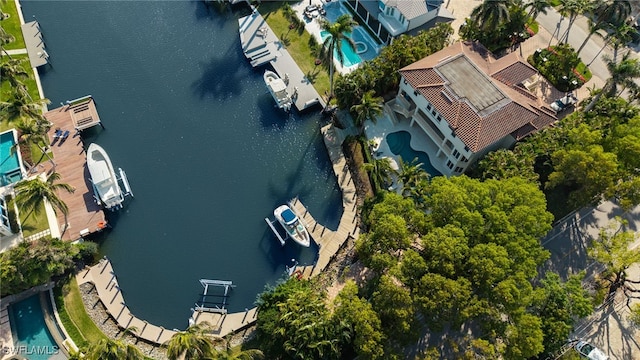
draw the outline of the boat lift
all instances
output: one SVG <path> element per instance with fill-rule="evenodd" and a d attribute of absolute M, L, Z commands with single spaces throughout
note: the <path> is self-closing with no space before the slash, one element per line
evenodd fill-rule
<path fill-rule="evenodd" d="M 200 312 L 210 312 L 222 314 L 226 314 L 227 310 L 226 308 L 229 289 L 235 287 L 231 281 L 200 279 L 200 284 L 204 287 L 204 291 L 199 302 L 195 304 L 194 310 Z M 209 286 L 224 287 L 224 295 L 208 294 Z M 207 301 L 211 297 L 222 297 L 222 301 Z"/>
<path fill-rule="evenodd" d="M 122 196 L 120 204 L 118 206 L 111 208 L 112 211 L 119 210 L 123 208 L 123 203 L 126 197 L 129 196 L 134 197 L 132 190 L 125 172 L 120 168 L 118 168 L 118 172 L 116 174 L 116 179 L 118 182 L 117 186 L 120 188 Z M 94 192 L 94 196 L 93 194 L 94 199 L 98 205 L 103 205 L 97 194 L 98 193 L 94 183 L 91 181 Z M 124 188 L 124 191 L 121 189 Z"/>
<path fill-rule="evenodd" d="M 273 221 L 268 218 L 265 218 L 265 222 L 268 224 L 272 231 L 276 236 L 281 245 L 283 246 L 285 245 L 285 241 L 288 237 L 288 234 L 283 237 L 273 224 L 277 222 L 277 220 L 273 220 Z"/>

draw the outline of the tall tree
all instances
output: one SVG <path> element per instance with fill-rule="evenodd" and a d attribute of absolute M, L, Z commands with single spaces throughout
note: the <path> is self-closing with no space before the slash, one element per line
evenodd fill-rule
<path fill-rule="evenodd" d="M 33 164 L 33 166 L 37 165 L 42 159 L 46 155 L 55 167 L 53 160 L 48 153 L 49 144 L 46 135 L 47 132 L 50 128 L 50 123 L 39 119 L 29 118 L 21 118 L 16 124 L 16 128 L 19 132 L 19 143 L 28 146 L 34 145 L 41 149 L 43 153 L 41 159 Z"/>
<path fill-rule="evenodd" d="M 577 52 L 579 54 L 594 33 L 601 29 L 614 29 L 626 22 L 631 13 L 631 2 L 628 0 L 608 0 L 610 1 L 596 2 L 593 12 L 593 19 L 589 17 L 589 33 L 579 48 Z"/>
<path fill-rule="evenodd" d="M 363 164 L 363 169 L 368 172 L 376 189 L 376 192 L 382 189 L 386 189 L 391 183 L 393 174 L 394 175 L 398 173 L 392 168 L 390 159 L 386 157 L 382 158 L 373 158 L 372 162 Z"/>
<path fill-rule="evenodd" d="M 351 33 L 353 29 L 357 24 L 349 14 L 344 14 L 337 18 L 336 23 L 331 23 L 327 20 L 323 18 L 320 22 L 320 28 L 328 33 L 326 38 L 323 43 L 323 51 L 330 64 L 330 96 L 333 97 L 334 93 L 334 54 L 336 54 L 341 66 L 344 62 L 344 56 L 342 51 L 343 41 L 346 41 L 351 48 L 355 50 L 355 44 L 351 38 L 345 33 Z"/>
<path fill-rule="evenodd" d="M 91 345 L 85 355 L 87 360 L 143 360 L 145 358 L 138 348 L 130 344 L 125 343 L 121 340 L 103 339 L 98 342 Z"/>
<path fill-rule="evenodd" d="M 510 0 L 484 0 L 480 5 L 473 9 L 471 16 L 471 21 L 477 24 L 478 28 L 488 31 L 493 31 L 499 27 L 502 24 L 509 21 L 509 7 L 513 1 Z"/>
<path fill-rule="evenodd" d="M 614 97 L 617 93 L 618 86 L 622 85 L 624 87 L 630 89 L 631 94 L 634 95 L 640 93 L 640 87 L 636 84 L 635 80 L 640 78 L 640 61 L 635 58 L 631 58 L 630 53 L 626 53 L 618 64 L 614 59 L 605 58 L 607 68 L 610 74 L 610 78 L 605 83 L 602 90 L 592 98 L 589 104 L 584 109 L 585 113 L 591 111 L 602 95 L 606 95 L 609 97 Z"/>
<path fill-rule="evenodd" d="M 201 323 L 192 325 L 184 331 L 177 332 L 166 342 L 167 350 L 167 356 L 170 360 L 185 359 L 202 360 L 212 358 L 215 352 L 211 337 L 207 333 L 210 327 L 208 323 Z"/>
<path fill-rule="evenodd" d="M 5 48 L 5 45 L 9 44 L 15 40 L 14 36 L 6 32 L 4 28 L 0 25 L 0 50 L 3 52 L 11 59 L 10 55 Z"/>
<path fill-rule="evenodd" d="M 23 69 L 22 64 L 22 60 L 18 59 L 8 59 L 10 60 L 0 63 L 0 79 L 9 81 L 12 87 L 18 87 L 19 84 L 21 84 L 20 79 L 28 78 L 28 73 Z"/>
<path fill-rule="evenodd" d="M 8 121 L 14 120 L 25 117 L 40 120 L 44 120 L 44 116 L 42 115 L 43 105 L 50 103 L 48 99 L 36 100 L 31 100 L 26 92 L 22 91 L 14 91 L 8 101 L 4 101 L 0 102 L 0 112 L 7 116 Z"/>
<path fill-rule="evenodd" d="M 590 257 L 606 266 L 610 276 L 608 279 L 610 283 L 609 288 L 609 295 L 611 296 L 621 289 L 628 300 L 627 305 L 629 305 L 629 300 L 633 298 L 640 299 L 640 289 L 636 289 L 632 284 L 640 284 L 640 279 L 632 280 L 627 272 L 630 266 L 640 262 L 640 248 L 629 248 L 637 240 L 637 236 L 633 230 L 626 230 L 627 223 L 618 218 L 606 228 L 601 229 L 599 238 L 593 242 L 588 252 Z"/>
<path fill-rule="evenodd" d="M 561 0 L 560 2 L 559 11 L 562 16 L 568 18 L 568 25 L 566 30 L 564 34 L 558 38 L 558 43 L 567 43 L 569 38 L 569 34 L 572 27 L 574 23 L 578 16 L 582 14 L 591 10 L 593 3 L 589 0 Z"/>
<path fill-rule="evenodd" d="M 407 162 L 401 158 L 399 160 L 399 166 L 398 179 L 402 185 L 403 190 L 403 194 L 408 195 L 410 194 L 410 190 L 423 179 L 429 178 L 430 174 L 427 173 L 422 167 L 423 164 L 418 162 L 418 158 L 414 158 L 411 162 Z"/>
<path fill-rule="evenodd" d="M 549 1 L 550 0 L 532 0 L 526 4 L 525 7 L 529 9 L 528 16 L 532 17 L 533 21 L 537 18 L 540 13 L 545 14 L 547 14 L 547 9 L 552 6 L 551 5 Z"/>
<path fill-rule="evenodd" d="M 50 174 L 44 181 L 40 175 L 30 180 L 23 180 L 17 183 L 14 188 L 16 192 L 16 202 L 19 208 L 28 211 L 33 211 L 38 212 L 40 208 L 39 204 L 46 200 L 51 204 L 55 213 L 61 212 L 64 216 L 64 227 L 61 236 L 62 237 L 68 228 L 67 219 L 69 208 L 59 197 L 57 191 L 64 191 L 72 193 L 76 190 L 71 185 L 64 183 L 56 183 L 60 178 L 60 174 L 55 172 Z"/>
<path fill-rule="evenodd" d="M 368 120 L 376 124 L 378 115 L 382 114 L 383 108 L 383 98 L 375 96 L 375 91 L 370 90 L 363 94 L 358 104 L 353 105 L 350 109 L 356 115 L 354 119 L 355 125 L 358 126 L 360 135 L 364 133 L 365 122 Z"/>

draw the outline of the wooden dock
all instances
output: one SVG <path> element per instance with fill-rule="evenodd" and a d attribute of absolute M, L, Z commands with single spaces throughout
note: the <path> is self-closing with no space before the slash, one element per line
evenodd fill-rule
<path fill-rule="evenodd" d="M 301 201 L 297 198 L 290 201 L 290 205 L 293 210 L 302 220 L 314 240 L 319 246 L 319 254 L 318 259 L 314 265 L 302 267 L 298 267 L 305 277 L 314 277 L 324 270 L 348 238 L 358 239 L 359 230 L 356 188 L 341 147 L 342 140 L 332 125 L 326 125 L 321 130 L 324 142 L 329 154 L 336 177 L 342 193 L 342 200 L 343 212 L 337 230 L 333 231 L 318 223 Z"/>
<path fill-rule="evenodd" d="M 169 340 L 176 332 L 149 323 L 132 315 L 126 304 L 120 288 L 114 271 L 112 265 L 108 259 L 103 258 L 100 262 L 92 267 L 88 267 L 75 276 L 79 284 L 90 282 L 94 284 L 99 297 L 108 312 L 122 330 L 129 329 L 135 329 L 130 332 L 139 338 L 151 343 L 158 344 L 162 344 Z"/>
<path fill-rule="evenodd" d="M 283 79 L 288 78 L 287 91 L 292 97 L 294 104 L 299 111 L 318 105 L 325 107 L 325 102 L 315 89 L 312 83 L 297 65 L 283 44 L 273 32 L 259 12 L 255 8 L 251 15 L 239 19 L 239 31 L 242 48 L 245 55 L 249 60 L 253 67 L 258 67 L 270 63 L 278 75 Z"/>
<path fill-rule="evenodd" d="M 59 173 L 61 178 L 58 182 L 68 184 L 75 188 L 74 194 L 63 191 L 57 192 L 60 199 L 65 202 L 69 209 L 67 220 L 67 229 L 62 238 L 64 240 L 76 240 L 86 235 L 101 231 L 107 224 L 103 209 L 96 203 L 86 163 L 86 154 L 79 134 L 75 131 L 73 118 L 74 110 L 74 105 L 66 105 L 47 112 L 43 115 L 53 124 L 48 134 L 50 141 L 54 165 L 49 161 L 43 162 L 43 166 L 48 167 L 48 171 L 52 170 Z M 67 140 L 53 139 L 56 128 L 64 132 L 69 131 Z M 64 227 L 64 215 L 58 211 L 57 216 L 60 232 Z M 94 101 L 90 99 L 85 105 L 93 112 L 97 114 Z"/>

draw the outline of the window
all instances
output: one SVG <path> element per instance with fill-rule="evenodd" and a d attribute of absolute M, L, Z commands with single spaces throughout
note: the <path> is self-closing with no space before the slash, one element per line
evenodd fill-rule
<path fill-rule="evenodd" d="M 461 154 L 460 153 L 457 149 L 454 149 L 453 154 L 454 158 L 455 156 L 457 160 L 459 158 Z"/>
<path fill-rule="evenodd" d="M 446 165 L 449 169 L 452 169 L 454 165 L 451 161 L 448 161 Z"/>
<path fill-rule="evenodd" d="M 461 161 L 466 163 L 467 161 L 468 163 L 468 160 L 464 155 L 461 160 Z"/>
<path fill-rule="evenodd" d="M 436 111 L 434 108 L 431 112 L 431 113 L 434 117 L 436 115 Z"/>
<path fill-rule="evenodd" d="M 403 16 L 401 13 L 399 20 L 400 22 L 404 24 L 405 20 L 404 14 Z"/>
<path fill-rule="evenodd" d="M 380 10 L 384 11 L 384 10 L 386 6 L 384 2 L 380 0 L 378 2 L 378 6 Z"/>
<path fill-rule="evenodd" d="M 465 146 L 464 150 L 466 150 L 464 151 L 468 153 L 470 150 L 468 146 Z"/>
<path fill-rule="evenodd" d="M 418 91 L 416 90 L 414 90 L 414 96 L 418 96 Z"/>
<path fill-rule="evenodd" d="M 442 119 L 440 115 L 437 115 L 436 120 L 440 122 Z"/>
<path fill-rule="evenodd" d="M 463 167 L 456 167 L 454 171 L 454 172 L 459 173 L 461 173 L 463 169 L 461 168 Z"/>
<path fill-rule="evenodd" d="M 427 106 L 427 110 L 430 111 L 431 111 L 432 107 L 430 104 L 428 105 Z"/>
<path fill-rule="evenodd" d="M 391 7 L 387 7 L 389 8 L 386 8 L 386 14 L 390 16 L 394 16 L 395 14 L 395 8 Z"/>
<path fill-rule="evenodd" d="M 403 78 L 403 82 L 405 85 L 409 83 L 408 82 L 407 80 Z"/>

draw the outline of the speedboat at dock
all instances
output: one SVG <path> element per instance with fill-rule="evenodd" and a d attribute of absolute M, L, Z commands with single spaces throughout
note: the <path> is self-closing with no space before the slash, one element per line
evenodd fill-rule
<path fill-rule="evenodd" d="M 297 243 L 305 247 L 310 247 L 310 236 L 306 228 L 296 214 L 291 209 L 288 205 L 281 205 L 274 210 L 274 215 L 277 220 L 285 230 L 290 238 Z"/>
<path fill-rule="evenodd" d="M 110 159 L 105 150 L 99 145 L 92 143 L 87 150 L 87 166 L 91 177 L 91 181 L 96 199 L 96 201 L 107 209 L 114 210 L 121 208 L 124 201 L 125 195 L 132 195 L 126 175 L 122 169 L 119 169 L 120 177 L 117 176 Z M 122 181 L 126 191 L 122 192 L 118 180 Z"/>
<path fill-rule="evenodd" d="M 278 107 L 286 111 L 290 110 L 292 105 L 292 101 L 291 97 L 288 93 L 286 84 L 284 80 L 280 78 L 277 74 L 269 70 L 266 70 L 263 76 L 263 78 L 272 96 L 277 103 Z"/>

